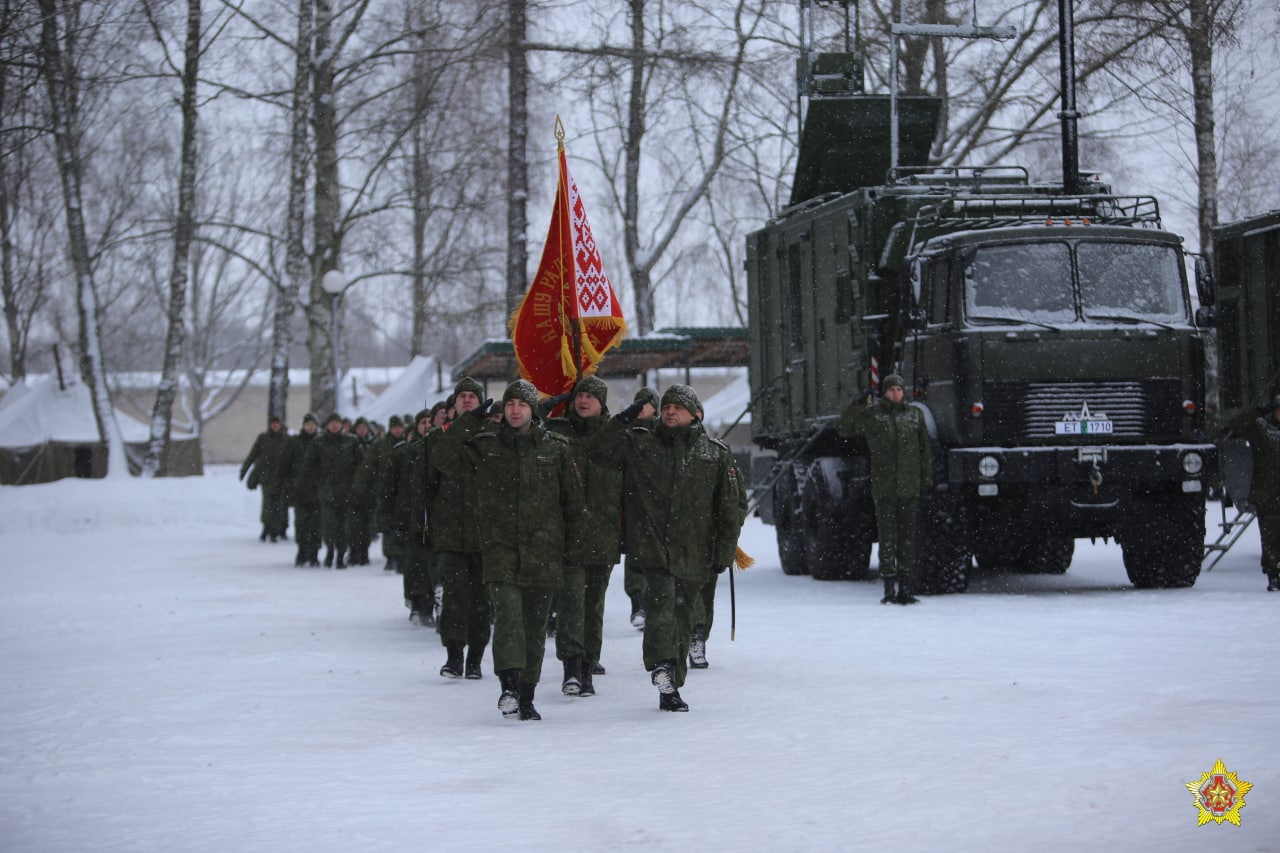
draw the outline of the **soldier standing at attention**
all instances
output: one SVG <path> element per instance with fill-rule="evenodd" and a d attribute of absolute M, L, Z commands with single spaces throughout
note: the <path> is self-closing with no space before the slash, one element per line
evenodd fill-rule
<path fill-rule="evenodd" d="M 445 435 L 444 446 L 459 448 L 455 457 L 460 476 L 475 479 L 481 542 L 484 587 L 494 611 L 493 659 L 501 689 L 498 707 L 505 718 L 541 719 L 533 703 L 544 657 L 546 624 L 553 594 L 561 585 L 567 561 L 577 561 L 576 543 L 585 515 L 584 491 L 568 440 L 545 429 L 534 417 L 539 397 L 532 383 L 519 379 L 508 386 L 503 395 L 503 422 L 495 427 L 485 423 L 485 404 L 456 420 Z"/>
<path fill-rule="evenodd" d="M 309 464 L 314 468 L 320 508 L 321 535 L 326 548 L 325 567 L 335 566 L 339 569 L 346 569 L 346 552 L 349 542 L 350 495 L 353 479 L 361 457 L 356 437 L 343 431 L 342 418 L 335 411 L 327 417 L 324 431 L 308 448 Z"/>
<path fill-rule="evenodd" d="M 869 448 L 873 499 L 875 507 L 879 541 L 879 570 L 885 588 L 881 603 L 912 604 L 919 600 L 912 594 L 914 565 L 916 521 L 920 492 L 933 488 L 932 451 L 923 412 L 905 403 L 904 379 L 892 373 L 882 382 L 883 396 L 875 405 L 866 406 L 859 400 L 851 401 L 842 414 L 836 431 L 844 437 L 863 437 Z"/>
<path fill-rule="evenodd" d="M 1280 394 L 1271 401 L 1272 409 L 1270 415 L 1245 416 L 1245 422 L 1237 425 L 1235 432 L 1247 441 L 1251 447 L 1253 462 L 1253 473 L 1249 501 L 1254 506 L 1259 524 L 1262 549 L 1261 566 L 1268 579 L 1268 591 L 1280 591 Z"/>
<path fill-rule="evenodd" d="M 733 564 L 742 518 L 728 447 L 707 434 L 696 417 L 701 405 L 693 388 L 677 383 L 666 390 L 661 398 L 659 423 L 651 427 L 634 423 L 645 403 L 636 401 L 596 433 L 589 446 L 591 463 L 620 468 L 624 473 L 623 502 L 628 559 L 643 573 L 646 587 L 643 661 L 659 694 L 659 709 L 667 711 L 688 711 L 679 691 L 687 675 L 694 603 L 713 574 Z"/>

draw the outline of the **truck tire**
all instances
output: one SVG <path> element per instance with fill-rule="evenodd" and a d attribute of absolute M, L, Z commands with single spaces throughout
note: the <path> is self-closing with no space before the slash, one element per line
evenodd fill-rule
<path fill-rule="evenodd" d="M 807 479 L 801 501 L 806 561 L 810 575 L 816 580 L 864 580 L 869 572 L 871 548 L 875 532 L 867 527 L 864 520 L 848 517 L 847 506 L 838 501 L 820 473 Z"/>
<path fill-rule="evenodd" d="M 1205 531 L 1203 497 L 1180 497 L 1168 504 L 1145 506 L 1139 514 L 1138 521 L 1127 531 L 1121 541 L 1124 565 L 1130 581 L 1138 589 L 1167 588 L 1188 588 L 1194 585 L 1200 572 Z"/>
<path fill-rule="evenodd" d="M 803 536 L 803 528 L 798 485 L 793 470 L 787 469 L 773 486 L 775 529 L 782 571 L 787 575 L 795 576 L 809 574 Z"/>
<path fill-rule="evenodd" d="M 948 495 L 927 495 L 921 498 L 915 546 L 915 585 L 921 593 L 929 595 L 962 593 L 967 589 L 972 559 L 966 537 L 959 504 Z"/>

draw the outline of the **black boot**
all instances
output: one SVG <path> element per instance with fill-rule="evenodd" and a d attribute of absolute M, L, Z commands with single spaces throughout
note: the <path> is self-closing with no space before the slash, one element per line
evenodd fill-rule
<path fill-rule="evenodd" d="M 333 566 L 334 560 L 334 550 L 332 546 L 326 546 L 326 553 L 324 561 L 324 566 L 327 568 Z"/>
<path fill-rule="evenodd" d="M 468 646 L 465 665 L 465 678 L 471 680 L 478 680 L 482 678 L 482 663 L 485 646 Z"/>
<path fill-rule="evenodd" d="M 533 703 L 536 685 L 525 683 L 520 683 L 518 700 L 519 716 L 519 720 L 541 720 L 542 718 L 534 706 Z"/>
<path fill-rule="evenodd" d="M 1268 575 L 1268 582 L 1267 591 L 1280 591 L 1280 573 Z"/>
<path fill-rule="evenodd" d="M 513 719 L 520 715 L 520 685 L 521 669 L 505 669 L 497 672 L 501 688 L 501 692 L 498 704 L 498 708 L 504 718 Z"/>
<path fill-rule="evenodd" d="M 422 614 L 422 623 L 423 627 L 436 628 L 438 623 L 433 596 L 429 594 L 418 597 L 419 607 Z"/>
<path fill-rule="evenodd" d="M 303 547 L 299 545 L 295 559 L 295 567 L 302 567 L 307 561 L 307 555 Z"/>
<path fill-rule="evenodd" d="M 651 673 L 651 683 L 658 689 L 661 694 L 672 694 L 677 692 L 677 687 L 675 683 L 675 661 L 664 661 L 659 663 Z"/>
<path fill-rule="evenodd" d="M 593 676 L 598 663 L 591 661 L 585 661 L 583 665 L 581 677 L 581 684 L 578 693 L 580 697 L 592 696 L 596 695 L 593 683 Z"/>
<path fill-rule="evenodd" d="M 664 711 L 679 712 L 687 712 L 689 708 L 688 704 L 682 699 L 677 691 L 674 690 L 670 693 L 660 693 L 659 702 L 659 708 Z"/>
<path fill-rule="evenodd" d="M 310 551 L 308 563 L 310 567 L 319 567 L 320 565 L 318 548 Z"/>
<path fill-rule="evenodd" d="M 689 654 L 689 666 L 693 669 L 704 669 L 709 667 L 705 654 L 705 633 L 702 625 L 694 625 Z"/>
<path fill-rule="evenodd" d="M 446 663 L 440 668 L 440 676 L 450 678 L 459 678 L 463 676 L 464 663 L 463 652 L 463 645 L 459 644 L 451 644 L 447 646 L 447 658 Z"/>
<path fill-rule="evenodd" d="M 591 675 L 601 675 L 608 674 L 604 666 L 598 661 L 587 661 L 586 665 L 587 669 Z"/>
<path fill-rule="evenodd" d="M 911 593 L 912 582 L 909 577 L 904 576 L 900 579 L 898 593 L 894 603 L 901 605 L 908 605 L 916 603 L 920 600 Z"/>
<path fill-rule="evenodd" d="M 895 587 L 895 579 L 891 577 L 883 578 L 884 594 L 880 602 L 881 604 L 896 603 L 898 594 Z"/>
<path fill-rule="evenodd" d="M 633 627 L 643 631 L 645 625 L 646 615 L 644 605 L 643 596 L 639 595 L 633 595 L 630 597 L 631 603 L 631 610 L 630 621 Z"/>
<path fill-rule="evenodd" d="M 268 535 L 268 530 L 265 524 L 259 538 L 260 542 L 266 542 Z"/>
<path fill-rule="evenodd" d="M 580 692 L 582 676 L 582 657 L 572 656 L 563 660 L 564 675 L 562 686 L 562 694 L 569 696 L 577 696 Z"/>
<path fill-rule="evenodd" d="M 336 560 L 335 569 L 344 569 L 348 566 L 344 560 L 345 551 L 339 550 L 336 554 Z"/>

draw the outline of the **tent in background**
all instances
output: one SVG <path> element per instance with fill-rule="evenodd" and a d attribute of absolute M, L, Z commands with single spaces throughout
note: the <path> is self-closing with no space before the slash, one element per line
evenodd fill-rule
<path fill-rule="evenodd" d="M 106 450 L 99 436 L 89 390 L 76 379 L 62 389 L 51 374 L 27 386 L 16 386 L 8 391 L 0 408 L 0 485 L 19 485 L 47 482 L 71 476 L 102 477 L 106 472 Z M 171 438 L 168 467 L 160 473 L 168 476 L 200 475 L 203 471 L 199 436 L 175 431 Z M 116 419 L 123 439 L 131 473 L 138 473 L 149 442 L 149 428 L 116 408 Z"/>
<path fill-rule="evenodd" d="M 359 415 L 386 426 L 391 415 L 415 414 L 449 395 L 451 386 L 442 391 L 438 390 L 441 381 L 448 382 L 449 371 L 442 368 L 435 358 L 424 356 L 415 356 L 399 375 L 371 402 L 359 410 Z"/>

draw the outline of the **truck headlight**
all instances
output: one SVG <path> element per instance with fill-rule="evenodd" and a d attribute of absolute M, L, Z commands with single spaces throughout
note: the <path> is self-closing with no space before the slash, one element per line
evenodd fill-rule
<path fill-rule="evenodd" d="M 978 471 L 981 476 L 988 479 L 994 478 L 1000 472 L 1000 462 L 995 456 L 988 455 L 980 458 L 978 465 Z"/>
<path fill-rule="evenodd" d="M 1200 473 L 1204 466 L 1204 461 L 1202 457 L 1198 452 L 1191 451 L 1184 454 L 1182 458 L 1182 467 L 1185 473 L 1189 475 L 1196 475 Z"/>

